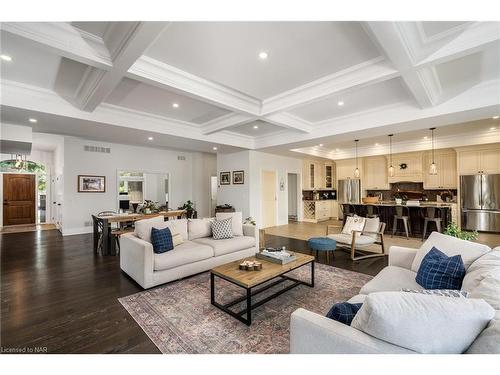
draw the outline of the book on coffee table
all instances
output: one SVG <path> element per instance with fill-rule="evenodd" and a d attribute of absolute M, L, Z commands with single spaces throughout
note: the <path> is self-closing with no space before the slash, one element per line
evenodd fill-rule
<path fill-rule="evenodd" d="M 295 255 L 286 251 L 280 251 L 276 252 L 276 251 L 271 252 L 264 249 L 260 252 L 256 254 L 256 258 L 261 259 L 263 259 L 273 263 L 282 264 L 286 264 L 294 261 L 297 259 Z"/>

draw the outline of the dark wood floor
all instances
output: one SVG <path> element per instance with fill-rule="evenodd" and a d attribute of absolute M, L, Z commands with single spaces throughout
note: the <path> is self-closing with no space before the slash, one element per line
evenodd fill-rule
<path fill-rule="evenodd" d="M 104 257 L 92 254 L 92 235 L 79 235 L 62 237 L 57 230 L 25 233 L 0 234 L 1 268 L 1 299 L 0 344 L 3 350 L 14 348 L 43 351 L 45 347 L 48 353 L 159 353 L 159 351 L 116 299 L 143 290 L 119 269 L 119 257 Z M 337 253 L 335 259 L 329 262 L 335 266 L 373 275 L 385 266 L 386 260 L 379 258 L 353 263 L 349 260 L 347 254 Z M 268 246 L 286 246 L 297 251 L 308 252 L 306 242 L 282 237 L 266 236 Z M 324 263 L 325 259 L 320 257 L 319 262 Z"/>

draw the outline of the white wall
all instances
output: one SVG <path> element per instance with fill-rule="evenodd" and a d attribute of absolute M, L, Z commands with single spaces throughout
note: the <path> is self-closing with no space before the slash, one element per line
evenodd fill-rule
<path fill-rule="evenodd" d="M 261 172 L 264 170 L 275 171 L 277 176 L 276 192 L 277 200 L 277 225 L 288 224 L 288 184 L 287 177 L 288 173 L 294 173 L 298 174 L 297 196 L 300 202 L 302 198 L 298 196 L 302 189 L 301 183 L 302 165 L 302 160 L 300 159 L 282 156 L 255 151 L 241 151 L 241 152 L 229 154 L 218 154 L 217 161 L 217 172 L 226 171 L 245 170 L 245 185 L 219 185 L 218 195 L 217 200 L 218 204 L 228 203 L 233 205 L 237 211 L 242 211 L 244 218 L 251 216 L 256 220 L 258 227 L 262 223 L 261 206 Z M 302 211 L 300 203 L 298 209 L 298 219 L 301 220 L 302 216 Z M 280 190 L 280 181 L 284 182 L 284 191 Z"/>
<path fill-rule="evenodd" d="M 203 187 L 198 178 L 193 177 L 193 158 L 203 165 L 205 157 L 214 159 L 214 155 L 200 154 L 193 157 L 194 153 L 141 147 L 92 141 L 73 137 L 64 137 L 64 191 L 63 214 L 63 235 L 91 232 L 91 215 L 104 210 L 117 210 L 117 171 L 122 170 L 169 173 L 171 181 L 170 207 L 175 208 L 189 199 L 194 200 L 194 195 L 209 197 L 209 183 L 206 184 L 206 193 L 202 191 Z M 77 193 L 77 178 L 78 174 L 99 175 L 106 175 L 106 193 Z M 111 154 L 84 151 L 84 145 L 91 145 L 111 148 Z M 178 160 L 178 156 L 184 156 L 186 160 Z"/>
<path fill-rule="evenodd" d="M 302 160 L 300 159 L 254 151 L 250 151 L 250 200 L 250 214 L 257 222 L 258 227 L 262 223 L 261 202 L 261 172 L 264 170 L 275 171 L 277 176 L 277 184 L 276 188 L 277 202 L 277 225 L 283 225 L 288 223 L 288 181 L 287 177 L 288 173 L 295 173 L 299 175 L 298 180 L 298 191 L 302 190 L 301 182 L 302 166 Z M 298 219 L 301 220 L 302 216 L 302 212 L 301 205 L 299 205 L 298 214 Z M 280 182 L 284 182 L 284 190 L 280 191 Z"/>
<path fill-rule="evenodd" d="M 199 218 L 208 217 L 210 216 L 210 176 L 217 176 L 217 158 L 215 154 L 209 154 L 198 152 L 192 153 L 193 166 L 192 168 L 193 182 L 193 199 Z"/>
<path fill-rule="evenodd" d="M 217 205 L 230 204 L 234 207 L 236 211 L 241 211 L 244 218 L 251 216 L 250 211 L 250 196 L 249 183 L 250 179 L 249 175 L 250 167 L 250 151 L 242 151 L 237 153 L 225 154 L 217 154 L 217 175 L 219 179 L 219 183 L 217 195 Z M 245 174 L 244 179 L 244 184 L 232 185 L 232 171 L 243 170 Z M 231 172 L 231 185 L 220 185 L 220 172 Z"/>

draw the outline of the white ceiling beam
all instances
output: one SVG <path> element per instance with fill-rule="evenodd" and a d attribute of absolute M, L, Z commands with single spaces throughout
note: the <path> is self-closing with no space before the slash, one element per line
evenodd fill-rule
<path fill-rule="evenodd" d="M 301 133 L 312 133 L 313 127 L 311 123 L 307 121 L 292 115 L 288 113 L 282 113 L 275 113 L 267 116 L 263 116 L 261 119 L 272 124 L 283 127 L 288 129 L 297 131 Z"/>
<path fill-rule="evenodd" d="M 417 68 L 425 67 L 439 64 L 472 54 L 492 48 L 499 48 L 500 44 L 500 22 L 477 22 L 467 28 L 456 37 L 447 43 L 429 56 L 422 60 L 416 64 Z"/>
<path fill-rule="evenodd" d="M 423 108 L 427 108 L 436 104 L 438 99 L 441 94 L 440 89 L 439 80 L 434 69 L 424 68 L 429 70 L 419 74 L 414 67 L 414 54 L 412 50 L 413 46 L 409 45 L 408 38 L 404 36 L 397 22 L 366 22 L 366 29 L 371 35 L 373 39 L 394 65 L 399 71 L 408 88 L 418 103 Z"/>
<path fill-rule="evenodd" d="M 201 130 L 203 134 L 210 134 L 218 132 L 225 130 L 254 121 L 258 118 L 256 117 L 238 113 L 229 113 L 229 114 L 222 116 L 207 122 L 201 126 Z"/>
<path fill-rule="evenodd" d="M 75 98 L 75 102 L 80 109 L 92 112 L 115 89 L 129 69 L 166 27 L 168 23 L 160 22 L 117 22 L 110 25 L 104 36 L 104 39 L 109 47 L 113 65 L 111 69 L 106 71 L 93 67 L 89 67 L 89 71 L 85 74 Z"/>
<path fill-rule="evenodd" d="M 127 76 L 133 79 L 165 89 L 177 92 L 202 101 L 236 112 L 254 116 L 260 115 L 261 104 L 259 100 L 238 91 L 202 78 L 146 56 L 143 56 L 137 60 L 129 70 Z"/>
<path fill-rule="evenodd" d="M 1 24 L 1 30 L 30 40 L 47 48 L 55 53 L 67 58 L 104 70 L 110 70 L 113 64 L 111 56 L 102 38 L 82 31 L 64 22 L 5 22 Z"/>
<path fill-rule="evenodd" d="M 300 106 L 332 96 L 390 79 L 399 76 L 399 72 L 395 69 L 381 56 L 351 67 L 298 87 L 264 100 L 262 104 L 262 108 L 261 115 L 265 116 L 275 112 L 288 111 L 296 107 Z"/>

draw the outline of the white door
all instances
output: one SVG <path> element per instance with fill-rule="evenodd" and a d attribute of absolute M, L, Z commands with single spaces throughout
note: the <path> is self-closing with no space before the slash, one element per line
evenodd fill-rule
<path fill-rule="evenodd" d="M 276 205 L 277 201 L 276 194 L 276 171 L 262 171 L 261 186 L 261 206 L 262 228 L 270 227 L 276 225 Z"/>
<path fill-rule="evenodd" d="M 217 180 L 217 176 L 211 176 L 210 179 L 210 210 L 209 214 L 210 218 L 215 216 L 215 211 L 217 203 L 217 187 L 218 189 Z"/>

